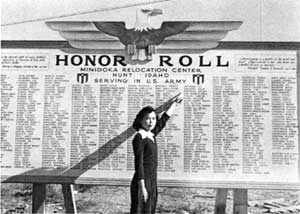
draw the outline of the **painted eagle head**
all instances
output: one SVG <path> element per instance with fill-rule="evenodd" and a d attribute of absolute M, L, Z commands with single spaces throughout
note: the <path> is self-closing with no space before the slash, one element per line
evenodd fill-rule
<path fill-rule="evenodd" d="M 150 17 L 163 14 L 162 10 L 161 9 L 145 8 L 141 8 L 143 9 L 138 9 L 136 12 L 136 19 L 135 26 L 134 30 L 137 31 L 147 31 L 154 28 L 150 25 Z"/>

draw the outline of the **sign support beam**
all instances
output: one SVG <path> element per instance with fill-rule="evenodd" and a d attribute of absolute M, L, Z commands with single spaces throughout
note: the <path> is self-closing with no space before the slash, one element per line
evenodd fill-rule
<path fill-rule="evenodd" d="M 217 189 L 215 204 L 215 209 L 214 214 L 225 214 L 226 208 L 226 202 L 228 191 L 228 189 L 218 188 L 220 189 Z"/>
<path fill-rule="evenodd" d="M 64 200 L 65 210 L 66 208 L 66 213 L 69 213 L 76 214 L 77 212 L 75 201 L 74 193 L 73 189 L 73 185 L 71 184 L 62 184 L 62 188 Z"/>
<path fill-rule="evenodd" d="M 248 190 L 246 189 L 235 189 L 233 192 L 233 214 L 248 214 Z"/>
<path fill-rule="evenodd" d="M 45 207 L 46 195 L 46 184 L 34 183 L 33 184 L 32 204 L 32 213 L 45 213 Z"/>

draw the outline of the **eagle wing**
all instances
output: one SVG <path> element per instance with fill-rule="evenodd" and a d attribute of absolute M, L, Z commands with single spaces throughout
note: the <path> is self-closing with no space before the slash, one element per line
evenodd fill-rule
<path fill-rule="evenodd" d="M 219 41 L 223 39 L 230 31 L 238 29 L 243 22 L 237 21 L 218 21 L 214 22 L 208 21 L 195 22 L 191 21 L 187 21 L 185 22 L 162 22 L 161 28 L 165 35 L 165 37 L 161 44 L 157 48 L 157 52 L 160 53 L 187 53 L 185 52 L 193 53 L 193 52 L 197 53 L 206 51 L 217 46 Z"/>
<path fill-rule="evenodd" d="M 123 22 L 93 22 L 95 26 L 96 26 L 98 30 L 107 34 L 113 36 L 120 38 L 125 34 L 126 30 L 125 23 Z"/>
<path fill-rule="evenodd" d="M 163 33 L 164 37 L 167 37 L 181 33 L 186 29 L 189 27 L 190 23 L 188 22 L 163 22 L 160 29 L 161 29 L 162 33 Z"/>
<path fill-rule="evenodd" d="M 117 53 L 115 52 L 123 53 L 125 45 L 121 43 L 119 38 L 125 30 L 125 22 L 107 22 L 71 21 L 50 21 L 46 22 L 47 26 L 53 30 L 58 31 L 62 37 L 68 41 L 71 47 L 75 48 L 75 50 L 64 49 L 64 51 L 68 52 L 72 51 L 73 53 L 77 49 L 84 50 L 88 52 L 94 50 L 99 50 L 104 53 Z"/>

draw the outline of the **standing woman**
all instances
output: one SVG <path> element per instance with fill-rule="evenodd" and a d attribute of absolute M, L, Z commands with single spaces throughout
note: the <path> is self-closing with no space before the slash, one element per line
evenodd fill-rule
<path fill-rule="evenodd" d="M 158 161 L 156 137 L 159 132 L 164 128 L 167 121 L 170 117 L 177 103 L 179 103 L 183 100 L 177 96 L 172 102 L 170 106 L 166 112 L 165 111 L 159 120 L 155 110 L 155 109 L 150 106 L 144 107 L 137 115 L 133 124 L 133 127 L 137 132 L 133 140 L 133 145 L 135 169 L 135 173 L 131 183 L 131 208 L 130 213 L 155 213 L 157 198 L 157 161 Z"/>

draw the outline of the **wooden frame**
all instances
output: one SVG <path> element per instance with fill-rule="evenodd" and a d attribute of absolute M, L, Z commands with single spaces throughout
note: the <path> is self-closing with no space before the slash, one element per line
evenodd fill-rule
<path fill-rule="evenodd" d="M 81 178 L 76 176 L 59 176 L 56 170 L 46 170 L 40 169 L 33 173 L 26 173 L 14 176 L 6 176 L 1 175 L 1 181 L 10 183 L 14 182 L 19 183 L 41 183 L 78 184 L 112 185 L 130 185 L 130 180 L 128 179 Z M 277 189 L 296 190 L 300 190 L 300 181 L 296 183 L 261 182 L 227 182 L 197 181 L 181 182 L 177 180 L 163 180 L 159 181 L 159 186 L 178 187 L 221 188 L 232 189 L 230 188 L 246 189 Z M 298 89 L 297 87 L 298 105 L 298 130 L 299 130 L 300 118 L 300 42 L 226 42 L 220 42 L 220 45 L 214 49 L 221 50 L 293 50 L 297 51 L 297 81 Z M 73 51 L 75 50 L 65 41 L 1 41 L 2 49 L 8 48 L 13 49 L 21 48 L 30 49 L 59 49 Z M 298 172 L 300 178 L 300 158 L 299 156 Z M 299 155 L 300 153 L 300 142 L 299 144 Z M 300 140 L 300 130 L 298 132 Z"/>

